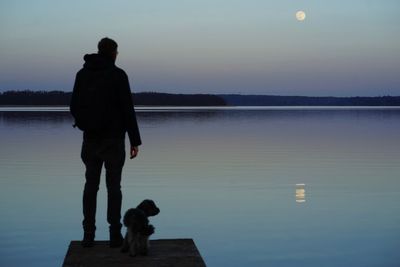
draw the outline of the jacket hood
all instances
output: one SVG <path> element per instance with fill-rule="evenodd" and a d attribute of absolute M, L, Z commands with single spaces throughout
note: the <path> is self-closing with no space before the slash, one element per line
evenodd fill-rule
<path fill-rule="evenodd" d="M 86 54 L 83 59 L 84 59 L 85 63 L 84 63 L 83 67 L 90 70 L 103 70 L 111 68 L 115 65 L 113 61 L 113 60 L 98 54 Z"/>

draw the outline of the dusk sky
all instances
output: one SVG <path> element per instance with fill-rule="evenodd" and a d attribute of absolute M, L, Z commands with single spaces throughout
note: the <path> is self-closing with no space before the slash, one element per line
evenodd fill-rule
<path fill-rule="evenodd" d="M 13 90 L 56 90 L 71 91 L 76 72 L 82 67 L 84 54 L 97 52 L 97 42 L 106 35 L 119 43 L 117 64 L 128 73 L 133 92 L 152 91 L 179 93 L 230 93 L 321 96 L 367 96 L 400 95 L 400 0 L 277 0 L 273 1 L 263 0 L 193 0 L 112 1 L 0 0 L 0 91 Z M 295 13 L 302 9 L 307 17 L 302 21 L 296 20 Z"/>

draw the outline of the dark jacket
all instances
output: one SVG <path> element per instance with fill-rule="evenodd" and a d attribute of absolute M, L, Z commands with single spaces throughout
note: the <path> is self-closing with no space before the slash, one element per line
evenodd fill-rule
<path fill-rule="evenodd" d="M 71 111 L 74 110 L 76 101 L 77 94 L 74 94 L 81 85 L 86 84 L 87 79 L 92 79 L 98 75 L 107 75 L 106 78 L 112 86 L 112 92 L 110 95 L 110 109 L 109 109 L 111 121 L 107 127 L 100 132 L 84 132 L 84 139 L 125 138 L 125 133 L 128 132 L 128 134 L 131 146 L 137 146 L 141 144 L 141 140 L 136 118 L 134 107 L 127 74 L 121 69 L 116 66 L 113 60 L 98 54 L 88 54 L 84 56 L 85 62 L 82 69 L 77 73 L 74 86 L 70 107 Z"/>

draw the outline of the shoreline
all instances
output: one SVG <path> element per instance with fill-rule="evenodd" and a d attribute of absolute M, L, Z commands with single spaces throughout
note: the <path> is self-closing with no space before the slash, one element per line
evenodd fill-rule
<path fill-rule="evenodd" d="M 149 106 L 139 105 L 134 107 L 137 112 L 151 112 L 174 111 L 242 111 L 259 111 L 266 110 L 264 111 L 273 110 L 396 110 L 400 110 L 400 106 L 309 106 L 240 106 Z M 9 112 L 14 111 L 19 112 L 39 111 L 47 112 L 45 111 L 54 112 L 69 112 L 69 106 L 40 105 L 0 105 L 0 112 Z"/>

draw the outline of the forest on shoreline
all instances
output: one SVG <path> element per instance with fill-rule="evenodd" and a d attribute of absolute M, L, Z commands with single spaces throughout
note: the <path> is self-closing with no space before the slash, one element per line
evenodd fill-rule
<path fill-rule="evenodd" d="M 142 92 L 133 94 L 134 105 L 143 106 L 400 106 L 400 96 L 359 97 L 320 97 L 298 96 L 255 95 L 227 94 L 178 94 L 151 92 Z M 10 91 L 0 92 L 0 105 L 19 106 L 17 105 L 32 106 L 68 106 L 71 98 L 71 92 L 57 91 L 34 91 L 26 90 L 24 91 Z"/>

